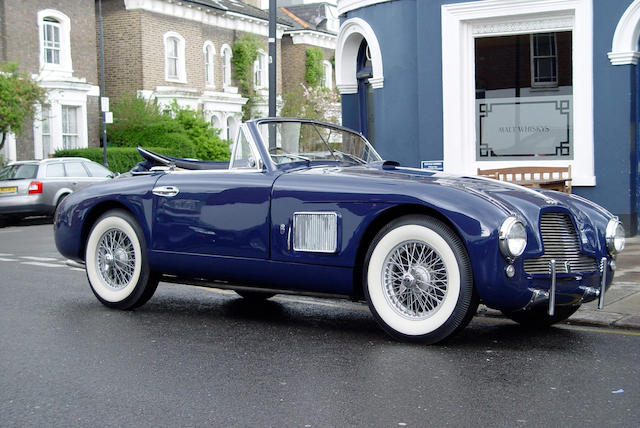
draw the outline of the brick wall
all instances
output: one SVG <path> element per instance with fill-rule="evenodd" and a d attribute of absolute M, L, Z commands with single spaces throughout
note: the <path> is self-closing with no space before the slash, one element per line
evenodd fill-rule
<path fill-rule="evenodd" d="M 218 91 L 222 89 L 222 71 L 223 66 L 220 51 L 223 44 L 228 44 L 232 49 L 234 41 L 244 36 L 243 32 L 200 24 L 195 22 L 149 12 L 142 12 L 138 28 L 141 28 L 142 86 L 144 90 L 153 90 L 157 86 L 170 86 L 190 88 L 200 91 L 209 90 L 214 90 Z M 185 53 L 186 83 L 179 83 L 165 80 L 164 34 L 170 31 L 178 33 L 185 39 Z M 215 47 L 214 72 L 214 89 L 205 86 L 203 45 L 207 41 L 211 41 Z M 280 70 L 278 70 L 278 92 L 280 92 L 282 83 Z M 261 37 L 264 41 L 264 52 L 268 53 L 267 37 Z M 281 51 L 278 40 L 277 52 L 278 58 Z M 277 62 L 280 69 L 281 58 Z"/>
<path fill-rule="evenodd" d="M 103 0 L 102 4 L 105 83 L 105 91 L 107 96 L 115 99 L 126 93 L 133 93 L 137 90 L 142 89 L 143 74 L 142 69 L 141 32 L 141 20 L 142 12 L 137 10 L 131 11 L 125 11 L 123 0 Z M 96 25 L 96 31 L 100 30 Z"/>
<path fill-rule="evenodd" d="M 292 37 L 284 35 L 282 42 L 282 64 L 283 93 L 297 91 L 301 83 L 306 83 L 305 77 L 306 69 L 305 61 L 306 59 L 306 50 L 315 46 L 304 44 L 293 44 Z M 324 59 L 330 61 L 334 54 L 333 50 L 324 48 L 320 48 L 324 53 Z M 335 86 L 335 78 L 334 83 Z"/>

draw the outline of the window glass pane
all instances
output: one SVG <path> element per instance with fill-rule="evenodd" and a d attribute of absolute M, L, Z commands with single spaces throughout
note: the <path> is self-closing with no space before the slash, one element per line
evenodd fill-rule
<path fill-rule="evenodd" d="M 252 148 L 252 146 L 248 139 L 245 137 L 244 132 L 241 131 L 239 134 L 238 139 L 236 150 L 234 157 L 232 160 L 232 168 L 243 169 L 256 169 L 258 166 L 258 159 Z"/>
<path fill-rule="evenodd" d="M 46 177 L 63 177 L 65 176 L 64 167 L 62 163 L 53 163 L 47 165 L 46 173 Z"/>
<path fill-rule="evenodd" d="M 476 161 L 519 160 L 525 161 L 573 159 L 572 33 L 564 32 L 479 38 L 475 39 L 476 99 Z"/>
<path fill-rule="evenodd" d="M 65 165 L 66 175 L 69 177 L 87 177 L 88 175 L 81 162 L 68 162 L 63 165 Z"/>
<path fill-rule="evenodd" d="M 1 169 L 0 170 L 0 180 L 23 179 L 36 178 L 38 170 L 38 166 L 33 164 L 14 164 Z"/>
<path fill-rule="evenodd" d="M 94 177 L 107 177 L 112 176 L 112 173 L 106 168 L 96 163 L 92 162 L 85 162 L 84 165 L 88 170 L 91 176 Z"/>
<path fill-rule="evenodd" d="M 78 128 L 77 124 L 79 107 L 70 106 L 62 106 L 62 125 L 63 147 L 65 149 L 78 148 Z"/>
<path fill-rule="evenodd" d="M 45 22 L 43 25 L 43 36 L 44 58 L 46 63 L 53 64 L 60 64 L 60 28 L 58 23 L 50 22 Z"/>

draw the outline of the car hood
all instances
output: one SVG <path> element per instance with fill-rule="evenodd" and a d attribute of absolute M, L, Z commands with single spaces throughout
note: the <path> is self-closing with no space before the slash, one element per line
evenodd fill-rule
<path fill-rule="evenodd" d="M 290 171 L 295 175 L 336 175 L 353 178 L 353 183 L 367 193 L 374 189 L 374 193 L 383 194 L 386 202 L 405 203 L 407 195 L 412 196 L 433 207 L 441 207 L 445 205 L 452 211 L 458 210 L 494 226 L 501 223 L 506 217 L 513 215 L 525 223 L 531 230 L 530 238 L 539 240 L 540 220 L 542 212 L 567 212 L 581 235 L 580 240 L 584 243 L 602 242 L 603 238 L 598 236 L 598 230 L 604 230 L 609 219 L 614 216 L 598 205 L 579 196 L 548 190 L 534 189 L 483 177 L 454 175 L 411 168 L 400 167 L 386 163 L 375 163 L 364 166 L 311 168 L 304 170 Z M 475 202 L 479 199 L 496 208 L 488 212 Z"/>

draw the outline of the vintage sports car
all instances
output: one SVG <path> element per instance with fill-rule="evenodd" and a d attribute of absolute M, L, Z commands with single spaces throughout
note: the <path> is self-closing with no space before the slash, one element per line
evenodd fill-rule
<path fill-rule="evenodd" d="M 97 299 L 108 307 L 130 310 L 150 300 L 160 280 L 235 289 L 244 298 L 264 299 L 281 292 L 346 297 L 367 302 L 376 320 L 392 337 L 435 344 L 462 329 L 470 321 L 480 302 L 525 325 L 545 326 L 568 318 L 583 303 L 599 298 L 601 306 L 616 266 L 616 254 L 623 249 L 625 241 L 623 225 L 602 207 L 580 197 L 553 191 L 537 191 L 481 177 L 460 177 L 409 168 L 382 159 L 362 136 L 345 128 L 307 120 L 274 118 L 249 121 L 241 128 L 229 163 L 193 161 L 166 157 L 140 149 L 145 161 L 128 174 L 69 195 L 57 210 L 54 224 L 56 245 L 62 255 L 85 264 L 89 283 Z"/>

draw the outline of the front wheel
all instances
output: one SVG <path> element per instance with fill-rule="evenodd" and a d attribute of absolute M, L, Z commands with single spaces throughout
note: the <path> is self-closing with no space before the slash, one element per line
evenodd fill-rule
<path fill-rule="evenodd" d="M 471 265 L 467 252 L 459 237 L 444 223 L 432 217 L 414 215 L 402 217 L 391 222 L 380 231 L 371 244 L 365 260 L 364 276 L 366 297 L 373 315 L 385 331 L 395 338 L 432 344 L 443 340 L 465 327 L 475 313 L 478 305 L 478 296 L 474 293 Z"/>
<path fill-rule="evenodd" d="M 503 314 L 514 321 L 524 326 L 532 328 L 546 328 L 554 324 L 565 320 L 575 313 L 579 309 L 580 305 L 576 305 L 574 306 L 558 306 L 555 308 L 553 316 L 548 315 L 548 308 L 545 306 L 538 306 L 528 310 L 512 311 L 502 311 Z"/>
<path fill-rule="evenodd" d="M 158 285 L 158 278 L 150 272 L 147 260 L 146 247 L 142 230 L 133 216 L 124 210 L 111 210 L 102 215 L 93 226 L 88 238 L 85 253 L 85 263 L 87 276 L 92 290 L 100 302 L 109 307 L 120 309 L 132 309 L 141 305 L 151 298 Z"/>

